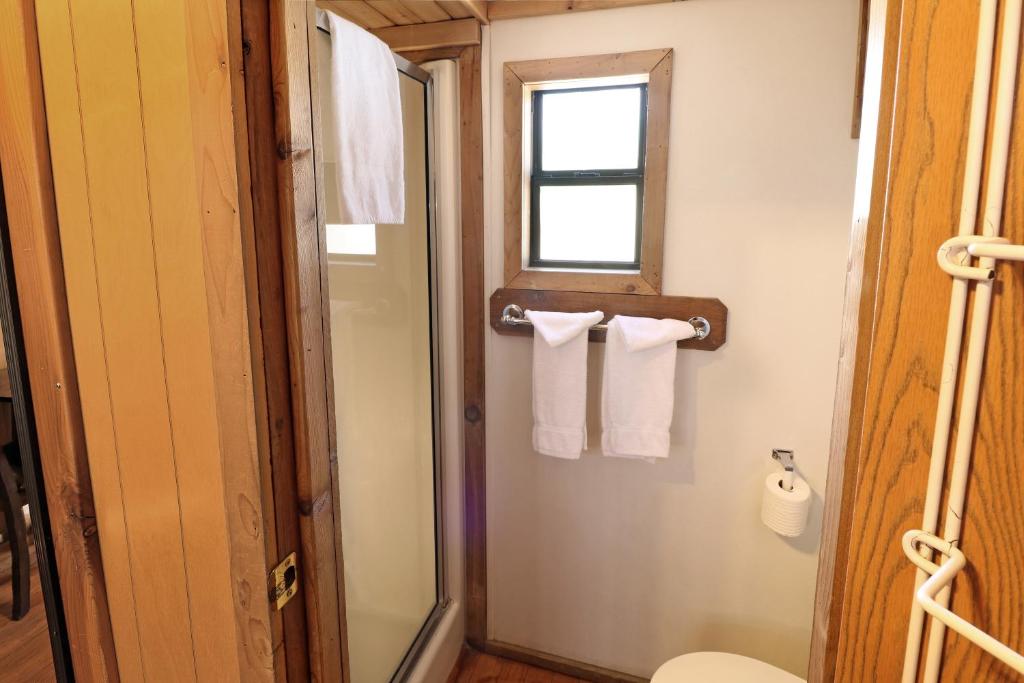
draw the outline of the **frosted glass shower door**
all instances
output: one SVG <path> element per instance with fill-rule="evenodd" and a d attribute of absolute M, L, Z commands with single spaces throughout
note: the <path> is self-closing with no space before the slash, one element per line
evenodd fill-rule
<path fill-rule="evenodd" d="M 439 609 L 440 593 L 437 457 L 436 331 L 428 138 L 429 75 L 410 65 L 399 72 L 405 143 L 406 221 L 401 225 L 343 225 L 338 222 L 329 94 L 330 35 L 318 31 L 322 115 L 330 308 L 330 326 L 338 452 L 338 493 L 340 502 L 349 662 L 353 683 L 380 683 L 392 679 L 414 660 L 419 643 Z"/>

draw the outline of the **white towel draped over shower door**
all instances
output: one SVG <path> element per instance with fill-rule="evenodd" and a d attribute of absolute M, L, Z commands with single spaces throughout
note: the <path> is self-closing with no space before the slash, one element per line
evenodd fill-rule
<path fill-rule="evenodd" d="M 331 12 L 327 12 L 331 30 L 332 59 L 331 72 L 331 89 L 335 135 L 340 222 L 344 224 L 403 224 L 405 220 L 405 200 L 403 130 L 398 74 L 392 53 L 386 44 L 368 32 Z"/>
<path fill-rule="evenodd" d="M 533 364 L 533 448 L 539 453 L 559 458 L 578 459 L 586 445 L 586 409 L 588 329 L 604 317 L 601 311 L 584 313 L 546 312 L 526 310 L 525 317 L 534 325 Z"/>
<path fill-rule="evenodd" d="M 602 388 L 602 451 L 607 456 L 642 459 L 651 462 L 668 456 L 670 443 L 669 431 L 673 414 L 677 341 L 695 336 L 696 332 L 692 324 L 680 320 L 616 316 L 608 324 Z"/>

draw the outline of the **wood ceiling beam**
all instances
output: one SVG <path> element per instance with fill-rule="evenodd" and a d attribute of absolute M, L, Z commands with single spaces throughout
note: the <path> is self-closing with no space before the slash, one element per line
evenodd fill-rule
<path fill-rule="evenodd" d="M 395 52 L 416 51 L 442 47 L 480 45 L 480 25 L 476 18 L 467 18 L 458 20 L 382 28 L 373 30 L 372 33 L 386 43 Z"/>
<path fill-rule="evenodd" d="M 477 19 L 480 23 L 485 24 L 489 23 L 489 3 L 484 0 L 458 0 L 459 3 Z"/>
<path fill-rule="evenodd" d="M 678 0 L 490 0 L 487 4 L 487 14 L 490 21 L 560 14 L 574 12 L 617 8 L 680 1 Z"/>

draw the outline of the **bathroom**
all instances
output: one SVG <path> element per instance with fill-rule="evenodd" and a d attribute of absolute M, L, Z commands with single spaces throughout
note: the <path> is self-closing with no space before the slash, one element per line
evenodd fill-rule
<path fill-rule="evenodd" d="M 13 409 L 27 411 L 24 460 L 38 475 L 25 494 L 48 503 L 31 520 L 46 621 L 36 634 L 1 620 L 0 680 L 25 681 L 15 663 L 48 644 L 47 680 L 688 682 L 1015 681 L 1024 676 L 1024 489 L 1021 319 L 1024 145 L 1018 145 L 1021 0 L 208 0 L 159 3 L 12 0 L 0 8 L 0 166 L 5 210 L 0 228 L 8 328 L 24 339 Z"/>

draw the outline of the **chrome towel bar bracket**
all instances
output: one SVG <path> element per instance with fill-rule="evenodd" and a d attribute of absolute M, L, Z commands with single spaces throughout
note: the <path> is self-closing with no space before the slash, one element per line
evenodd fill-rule
<path fill-rule="evenodd" d="M 510 327 L 523 326 L 532 327 L 532 323 L 526 319 L 523 309 L 518 304 L 508 304 L 503 308 L 500 320 L 502 324 Z M 711 332 L 711 324 L 706 318 L 699 316 L 695 316 L 688 319 L 688 322 L 695 328 L 695 334 L 693 338 L 698 340 L 705 339 Z M 598 323 L 589 329 L 605 331 L 609 328 L 606 323 Z"/>

